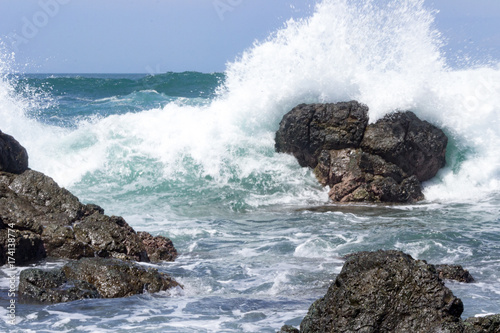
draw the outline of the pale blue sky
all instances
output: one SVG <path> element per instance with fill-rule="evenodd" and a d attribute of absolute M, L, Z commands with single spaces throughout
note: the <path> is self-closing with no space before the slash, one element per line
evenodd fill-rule
<path fill-rule="evenodd" d="M 110 73 L 114 72 L 153 73 L 190 70 L 206 72 L 223 71 L 227 62 L 232 60 L 256 40 L 261 40 L 280 27 L 290 17 L 300 18 L 311 14 L 315 1 L 311 0 L 0 0 L 0 37 L 7 52 L 16 51 L 16 69 L 24 72 L 61 73 Z M 465 51 L 483 60 L 489 58 L 500 59 L 500 0 L 426 0 L 427 5 L 440 11 L 436 18 L 437 26 L 448 40 L 447 53 L 453 63 L 456 54 Z"/>

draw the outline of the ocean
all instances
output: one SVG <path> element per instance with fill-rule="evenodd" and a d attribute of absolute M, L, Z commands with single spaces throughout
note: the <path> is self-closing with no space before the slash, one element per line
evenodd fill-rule
<path fill-rule="evenodd" d="M 118 299 L 86 300 L 54 305 L 18 305 L 16 326 L 7 324 L 8 279 L 5 267 L 0 272 L 0 331 L 18 332 L 276 332 L 283 324 L 298 326 L 313 301 L 323 296 L 343 264 L 343 257 L 351 252 L 394 248 L 431 263 L 461 264 L 477 279 L 472 285 L 446 281 L 446 285 L 465 303 L 463 318 L 500 312 L 500 62 L 480 63 L 472 61 L 451 68 L 442 47 L 444 38 L 434 27 L 434 12 L 423 7 L 422 1 L 395 1 L 388 5 L 325 0 L 319 3 L 310 18 L 287 21 L 284 27 L 246 49 L 223 73 L 105 74 L 10 74 L 8 55 L 0 55 L 0 130 L 14 136 L 27 149 L 31 168 L 45 173 L 85 202 L 101 205 L 108 215 L 122 215 L 134 229 L 171 238 L 180 255 L 175 262 L 151 265 L 175 278 L 185 288 Z M 448 134 L 447 165 L 433 180 L 424 183 L 425 201 L 410 205 L 370 204 L 333 204 L 328 201 L 328 189 L 321 187 L 310 170 L 300 167 L 293 156 L 274 152 L 274 136 L 282 116 L 297 104 L 356 100 L 368 105 L 371 123 L 394 110 L 413 110 L 419 117 L 440 127 Z M 62 266 L 63 260 L 47 260 L 41 267 Z"/>

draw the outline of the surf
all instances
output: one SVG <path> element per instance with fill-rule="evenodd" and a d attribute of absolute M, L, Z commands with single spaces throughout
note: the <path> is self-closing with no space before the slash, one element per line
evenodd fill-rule
<path fill-rule="evenodd" d="M 142 188 L 146 191 L 159 182 L 162 189 L 177 188 L 178 184 L 192 189 L 181 196 L 185 201 L 192 195 L 201 200 L 194 190 L 198 185 L 210 190 L 210 199 L 221 201 L 231 197 L 229 209 L 252 208 L 269 205 L 309 203 L 321 204 L 327 201 L 326 191 L 318 186 L 311 172 L 300 169 L 292 158 L 274 152 L 274 134 L 283 115 L 298 103 L 357 100 L 369 106 L 371 123 L 393 110 L 408 110 L 444 129 L 450 138 L 448 150 L 448 165 L 436 178 L 425 185 L 424 192 L 428 201 L 466 201 L 490 197 L 500 190 L 500 162 L 498 129 L 500 94 L 500 66 L 494 64 L 458 69 L 449 68 L 442 50 L 443 38 L 434 25 L 435 13 L 419 0 L 391 1 L 382 4 L 372 1 L 325 0 L 318 3 L 310 18 L 291 20 L 265 40 L 257 42 L 228 64 L 226 71 L 208 84 L 215 92 L 203 96 L 186 94 L 165 100 L 157 106 L 145 105 L 134 110 L 129 109 L 161 87 L 167 87 L 174 73 L 144 78 L 139 83 L 123 79 L 73 78 L 73 87 L 81 87 L 79 80 L 91 85 L 119 85 L 129 94 L 109 93 L 105 100 L 94 99 L 93 103 L 113 103 L 121 99 L 126 105 L 111 114 L 95 106 L 68 125 L 42 121 L 48 101 L 39 91 L 20 96 L 12 92 L 12 82 L 1 80 L 0 110 L 3 130 L 17 137 L 30 153 L 31 167 L 49 174 L 64 186 L 83 190 L 87 183 L 103 183 L 109 188 Z M 51 77 L 53 86 L 58 80 Z"/>

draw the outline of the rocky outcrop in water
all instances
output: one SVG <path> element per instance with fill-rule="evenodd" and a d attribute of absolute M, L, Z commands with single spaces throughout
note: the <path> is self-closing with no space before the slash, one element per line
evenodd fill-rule
<path fill-rule="evenodd" d="M 444 284 L 440 276 L 466 282 L 473 280 L 469 273 L 460 266 L 446 265 L 431 265 L 421 260 L 414 260 L 411 256 L 399 251 L 357 252 L 346 257 L 346 261 L 340 273 L 323 298 L 314 302 L 300 325 L 300 331 L 290 326 L 283 326 L 280 332 L 324 333 L 343 332 L 381 333 L 432 332 L 463 333 L 488 333 L 499 332 L 500 324 L 500 314 L 477 318 L 470 318 L 463 321 L 460 317 L 463 311 L 463 303 Z"/>
<path fill-rule="evenodd" d="M 413 202 L 423 199 L 420 182 L 433 178 L 438 170 L 445 165 L 445 156 L 447 141 L 446 135 L 439 129 L 425 121 L 420 120 L 411 112 L 398 112 L 388 115 L 373 124 L 368 125 L 368 108 L 355 101 L 332 104 L 301 104 L 293 109 L 283 117 L 276 135 L 275 151 L 293 154 L 301 166 L 313 168 L 316 176 L 322 185 L 330 187 L 330 198 L 336 202 Z"/>
<path fill-rule="evenodd" d="M 9 170 L 24 170 L 20 173 L 0 171 L 0 265 L 5 264 L 9 256 L 15 260 L 16 265 L 21 265 L 48 257 L 72 259 L 97 256 L 140 261 L 150 261 L 149 255 L 153 256 L 153 261 L 174 260 L 178 254 L 171 241 L 163 237 L 154 238 L 147 233 L 137 234 L 122 217 L 105 215 L 101 207 L 91 204 L 84 205 L 66 189 L 62 188 L 51 178 L 37 171 L 22 168 L 27 167 L 27 153 L 13 138 L 5 141 L 10 143 L 9 149 L 2 148 L 0 161 L 9 160 L 10 155 L 26 155 L 26 159 L 19 159 L 19 164 Z M 25 153 L 14 153 L 20 151 Z"/>
<path fill-rule="evenodd" d="M 297 159 L 300 165 L 306 167 L 315 168 L 318 163 L 318 159 L 322 151 L 335 150 L 347 148 L 358 148 L 363 138 L 365 129 L 368 124 L 368 107 L 354 101 L 334 104 L 302 104 L 297 106 L 284 116 L 280 124 L 280 128 L 276 134 L 275 145 L 277 151 L 293 154 Z"/>
<path fill-rule="evenodd" d="M 161 236 L 154 237 L 146 232 L 136 233 L 122 217 L 105 215 L 102 208 L 93 204 L 84 205 L 66 189 L 62 188 L 51 178 L 39 172 L 28 169 L 28 157 L 25 149 L 11 137 L 0 132 L 0 265 L 7 263 L 22 265 L 48 257 L 71 259 L 80 259 L 68 263 L 60 269 L 48 271 L 32 268 L 23 270 L 20 277 L 19 290 L 20 298 L 27 302 L 56 303 L 88 298 L 108 298 L 123 297 L 146 292 L 157 292 L 180 285 L 167 275 L 152 268 L 146 269 L 135 264 L 130 261 L 173 261 L 177 256 L 177 252 L 170 240 Z"/>
<path fill-rule="evenodd" d="M 445 156 L 448 139 L 442 130 L 425 121 L 420 120 L 414 113 L 408 111 L 406 112 L 397 112 L 386 116 L 375 123 L 367 126 L 363 139 L 361 143 L 361 148 L 366 152 L 380 156 L 385 160 L 398 166 L 408 175 L 415 175 L 419 181 L 425 181 L 434 177 L 440 168 L 444 167 L 446 163 Z"/>
<path fill-rule="evenodd" d="M 0 130 L 0 171 L 8 172 L 18 174 L 28 169 L 28 156 L 27 152 L 24 147 L 21 146 L 18 141 L 11 136 L 4 133 Z"/>
<path fill-rule="evenodd" d="M 326 295 L 311 306 L 307 315 L 301 323 L 301 332 L 432 332 L 442 330 L 453 332 L 462 332 L 463 328 L 459 318 L 464 309 L 461 300 L 455 297 L 439 278 L 433 266 L 397 251 L 380 251 L 376 252 L 361 252 L 349 257 L 335 281 L 330 287 Z"/>
<path fill-rule="evenodd" d="M 89 298 L 113 298 L 130 296 L 146 292 L 153 293 L 181 286 L 167 275 L 153 268 L 147 269 L 131 262 L 115 259 L 93 258 L 84 258 L 77 261 L 70 262 L 59 269 L 47 271 L 34 268 L 23 270 L 20 275 L 19 292 L 22 301 L 26 303 L 57 303 Z"/>

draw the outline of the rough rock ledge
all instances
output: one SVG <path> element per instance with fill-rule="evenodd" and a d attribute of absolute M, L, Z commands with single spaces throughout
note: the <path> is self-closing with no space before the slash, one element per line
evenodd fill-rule
<path fill-rule="evenodd" d="M 12 137 L 0 131 L 0 265 L 7 263 L 9 244 L 15 248 L 11 253 L 17 265 L 21 265 L 48 257 L 75 259 L 86 257 L 109 257 L 140 261 L 174 261 L 178 254 L 170 240 L 161 236 L 154 237 L 146 232 L 137 234 L 122 217 L 105 215 L 102 208 L 93 204 L 84 205 L 66 189 L 62 188 L 51 178 L 39 172 L 28 169 L 28 156 L 25 149 Z"/>
<path fill-rule="evenodd" d="M 57 184 L 53 179 L 41 173 L 28 168 L 28 155 L 25 149 L 12 137 L 0 131 L 0 264 L 13 263 L 18 266 L 38 261 L 46 257 L 79 260 L 68 263 L 59 271 L 44 271 L 37 269 L 27 269 L 22 272 L 19 290 L 22 298 L 38 302 L 62 302 L 85 298 L 110 297 L 122 297 L 145 291 L 155 292 L 179 285 L 169 277 L 153 269 L 146 270 L 129 261 L 173 261 L 177 256 L 177 251 L 170 240 L 162 236 L 154 237 L 147 232 L 136 233 L 121 216 L 106 216 L 102 208 L 93 204 L 82 204 L 79 199 Z"/>
<path fill-rule="evenodd" d="M 348 256 L 340 273 L 330 287 L 324 297 L 314 302 L 300 325 L 300 332 L 307 333 L 339 332 L 384 333 L 394 332 L 398 333 L 419 332 L 474 333 L 499 332 L 500 324 L 500 315 L 489 316 L 480 318 L 470 318 L 464 321 L 460 317 L 463 311 L 462 301 L 453 295 L 440 278 L 435 266 L 429 264 L 421 260 L 414 260 L 411 256 L 399 251 L 379 251 L 375 252 L 361 252 Z M 284 326 L 280 332 L 299 332 L 290 326 Z"/>
<path fill-rule="evenodd" d="M 423 199 L 420 182 L 431 179 L 445 164 L 445 153 L 448 139 L 443 131 L 427 122 L 421 120 L 411 111 L 391 113 L 373 124 L 368 124 L 368 107 L 355 101 L 332 104 L 300 104 L 283 117 L 276 135 L 275 144 L 276 151 L 294 155 L 301 166 L 312 168 L 320 183 L 331 188 L 329 195 L 334 202 L 415 202 Z"/>

